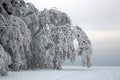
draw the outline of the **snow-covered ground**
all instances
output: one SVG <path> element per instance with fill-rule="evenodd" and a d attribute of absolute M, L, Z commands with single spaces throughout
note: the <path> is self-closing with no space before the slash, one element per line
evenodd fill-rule
<path fill-rule="evenodd" d="M 11 72 L 9 72 L 7 76 L 4 76 L 0 77 L 0 80 L 120 80 L 120 67 L 93 67 L 88 69 L 83 67 L 75 66 L 65 66 L 64 65 L 63 70 L 41 70 L 27 71 Z"/>

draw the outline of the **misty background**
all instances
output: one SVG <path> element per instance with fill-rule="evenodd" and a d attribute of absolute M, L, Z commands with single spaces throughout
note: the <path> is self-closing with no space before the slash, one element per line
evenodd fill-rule
<path fill-rule="evenodd" d="M 85 31 L 89 38 L 92 44 L 93 54 L 93 65 L 98 66 L 120 66 L 120 0 L 25 0 L 25 2 L 30 2 L 34 4 L 36 8 L 40 11 L 44 10 L 44 8 L 51 9 L 49 8 L 55 7 L 60 10 L 68 14 L 69 17 L 71 18 L 73 25 L 78 25 Z M 77 57 L 77 58 L 74 64 L 71 64 L 70 61 L 67 61 L 63 64 L 66 65 L 81 65 L 80 58 L 81 57 Z M 76 43 L 75 42 L 75 47 L 77 47 Z"/>

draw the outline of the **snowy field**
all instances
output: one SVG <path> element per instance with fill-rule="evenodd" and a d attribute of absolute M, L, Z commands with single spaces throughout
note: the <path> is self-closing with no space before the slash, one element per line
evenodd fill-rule
<path fill-rule="evenodd" d="M 9 72 L 7 76 L 0 77 L 0 80 L 120 80 L 120 67 L 93 67 L 89 69 L 83 67 L 75 66 L 65 66 L 64 65 L 63 70 L 41 70 L 27 71 L 11 72 Z"/>

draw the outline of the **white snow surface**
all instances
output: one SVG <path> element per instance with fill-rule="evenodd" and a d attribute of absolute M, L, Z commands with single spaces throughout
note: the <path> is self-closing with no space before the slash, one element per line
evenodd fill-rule
<path fill-rule="evenodd" d="M 115 65 L 114 67 L 112 66 L 101 67 L 99 66 L 92 67 L 88 69 L 89 68 L 86 68 L 78 66 L 63 66 L 63 69 L 61 70 L 38 70 L 22 71 L 12 72 L 8 72 L 8 74 L 9 75 L 0 77 L 0 80 L 120 80 L 120 66 L 116 67 Z"/>

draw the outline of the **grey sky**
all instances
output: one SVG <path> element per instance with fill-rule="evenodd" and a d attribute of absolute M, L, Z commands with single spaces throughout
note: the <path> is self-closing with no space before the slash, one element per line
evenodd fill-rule
<path fill-rule="evenodd" d="M 62 11 L 67 13 L 71 18 L 73 25 L 78 25 L 86 32 L 92 43 L 93 51 L 93 60 L 94 65 L 118 65 L 120 66 L 120 30 L 120 0 L 25 0 L 26 2 L 30 2 L 34 4 L 36 8 L 40 10 L 40 11 L 44 9 L 45 8 L 50 9 L 51 7 L 55 7 Z M 78 62 L 80 60 L 76 61 L 75 65 L 79 65 Z"/>

